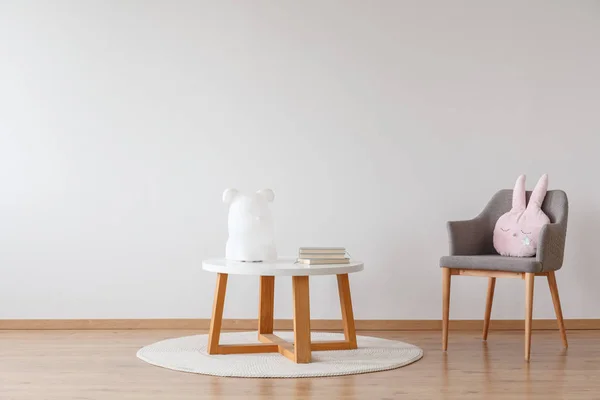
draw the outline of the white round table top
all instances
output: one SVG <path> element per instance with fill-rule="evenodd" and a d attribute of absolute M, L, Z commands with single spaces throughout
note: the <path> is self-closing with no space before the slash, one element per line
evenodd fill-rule
<path fill-rule="evenodd" d="M 203 270 L 219 273 L 241 275 L 270 276 L 303 276 L 344 274 L 362 271 L 365 268 L 362 262 L 350 260 L 350 264 L 306 265 L 308 264 L 295 263 L 296 258 L 280 258 L 276 261 L 272 262 L 246 262 L 234 261 L 223 259 L 213 259 L 203 261 L 202 266 Z"/>

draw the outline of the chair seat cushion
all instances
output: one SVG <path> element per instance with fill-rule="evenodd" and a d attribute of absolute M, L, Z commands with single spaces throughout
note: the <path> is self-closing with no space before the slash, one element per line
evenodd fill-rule
<path fill-rule="evenodd" d="M 537 273 L 542 271 L 542 264 L 537 261 L 535 257 L 513 257 L 497 255 L 474 255 L 470 256 L 443 256 L 440 260 L 440 267 L 467 269 L 494 270 L 499 271 L 522 272 L 533 272 Z"/>

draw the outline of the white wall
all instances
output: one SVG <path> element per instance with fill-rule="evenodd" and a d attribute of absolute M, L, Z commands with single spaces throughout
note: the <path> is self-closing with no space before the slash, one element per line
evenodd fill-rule
<path fill-rule="evenodd" d="M 571 203 L 566 265 L 557 275 L 566 318 L 600 318 L 600 254 L 597 241 L 600 224 L 600 160 L 600 4 L 590 1 L 302 1 L 99 1 L 28 2 L 15 0 L 0 2 L 0 318 L 209 318 L 215 275 L 201 271 L 201 259 L 224 254 L 227 210 L 220 197 L 225 187 L 253 190 L 269 186 L 277 192 L 274 206 L 280 254 L 294 255 L 300 245 L 343 245 L 366 263 L 365 271 L 351 277 L 357 319 L 438 319 L 441 311 L 439 257 L 447 252 L 446 220 L 473 217 L 498 188 L 511 187 L 518 173 L 528 173 L 530 189 L 541 173 L 549 173 L 551 187 L 567 190 Z M 486 280 L 464 277 L 453 282 L 452 318 L 480 319 L 483 314 Z M 256 317 L 257 280 L 232 276 L 226 304 L 226 318 Z M 523 317 L 523 282 L 504 280 L 498 283 L 493 318 Z M 336 318 L 339 314 L 334 278 L 315 278 L 311 283 L 313 318 Z M 276 318 L 291 318 L 290 282 L 278 277 Z M 537 279 L 535 318 L 554 316 L 545 280 Z"/>

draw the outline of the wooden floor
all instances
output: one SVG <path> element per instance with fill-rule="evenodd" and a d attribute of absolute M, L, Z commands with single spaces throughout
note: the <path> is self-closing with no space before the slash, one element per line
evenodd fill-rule
<path fill-rule="evenodd" d="M 170 400 L 203 399 L 368 399 L 600 399 L 600 331 L 569 331 L 569 350 L 562 350 L 558 331 L 534 331 L 530 364 L 523 362 L 523 332 L 490 332 L 487 344 L 480 339 L 480 332 L 450 332 L 448 354 L 440 350 L 440 332 L 359 332 L 359 334 L 402 340 L 421 346 L 425 352 L 423 360 L 409 366 L 390 371 L 342 377 L 290 379 L 257 379 L 219 378 L 171 371 L 146 364 L 135 357 L 137 349 L 158 340 L 197 333 L 179 330 L 175 331 L 0 331 L 0 400 L 101 399 L 166 399 Z"/>

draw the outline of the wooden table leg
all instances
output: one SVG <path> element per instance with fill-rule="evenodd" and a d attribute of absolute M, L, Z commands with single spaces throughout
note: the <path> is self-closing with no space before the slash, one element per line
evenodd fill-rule
<path fill-rule="evenodd" d="M 207 354 L 218 354 L 219 341 L 225 297 L 228 274 L 218 273 L 213 305 L 213 309 L 209 333 Z"/>
<path fill-rule="evenodd" d="M 293 292 L 294 314 L 294 361 L 297 363 L 309 363 L 311 360 L 310 315 L 309 284 L 309 276 L 293 276 L 292 279 Z"/>
<path fill-rule="evenodd" d="M 345 339 L 349 345 L 349 349 L 357 349 L 357 342 L 351 297 L 348 274 L 337 274 L 338 288 L 341 308 Z"/>
<path fill-rule="evenodd" d="M 262 334 L 273 334 L 274 305 L 274 292 L 275 276 L 261 276 L 260 279 L 259 317 L 258 330 L 259 336 Z"/>

